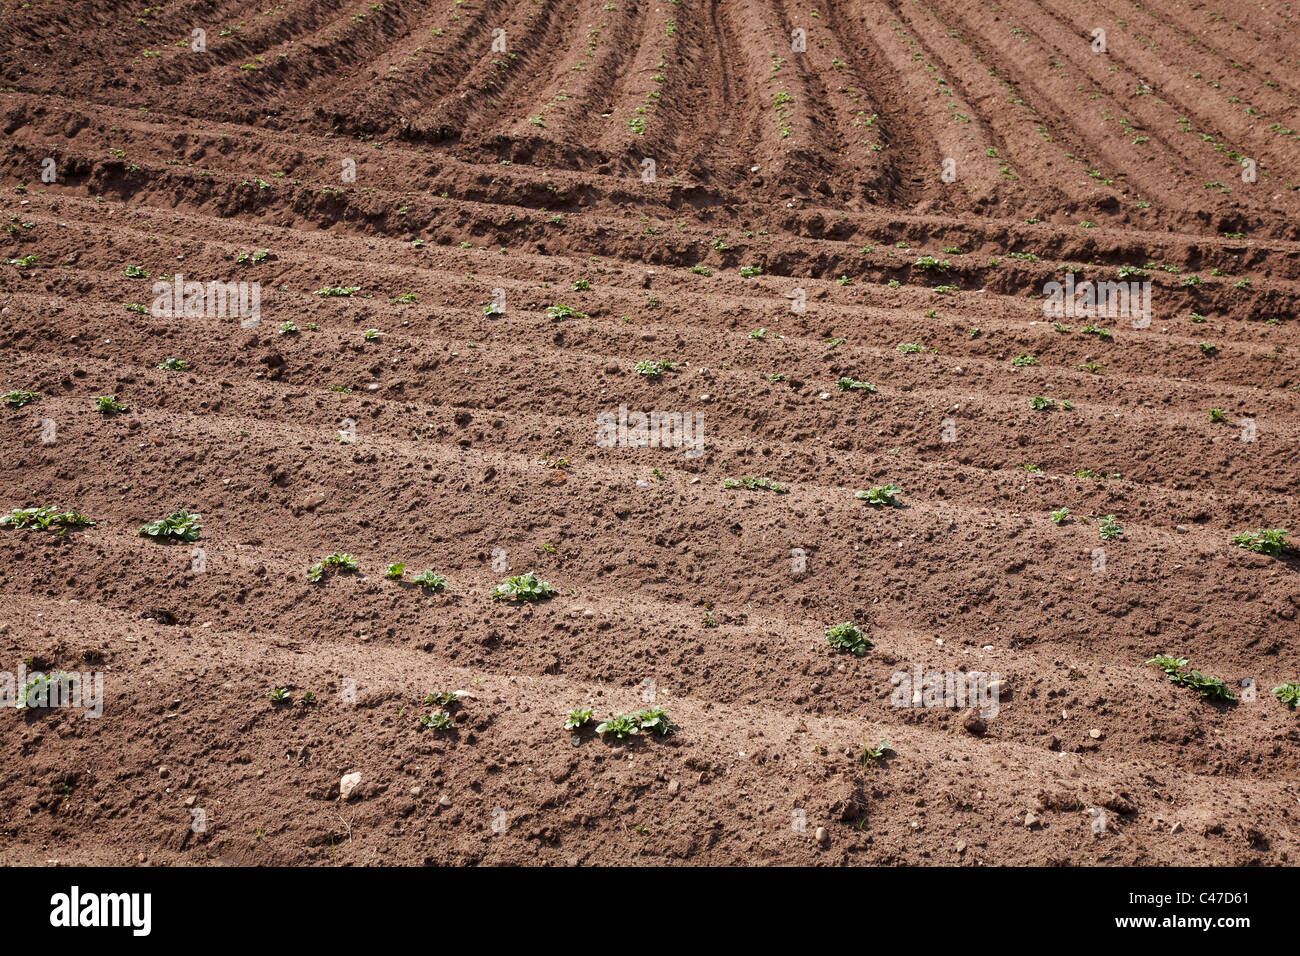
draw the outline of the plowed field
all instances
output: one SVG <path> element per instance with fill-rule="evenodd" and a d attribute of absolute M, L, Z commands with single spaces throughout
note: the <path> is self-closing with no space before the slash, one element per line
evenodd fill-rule
<path fill-rule="evenodd" d="M 103 672 L 103 711 L 11 709 L 0 722 L 0 863 L 135 863 L 1284 864 L 1300 860 L 1300 719 L 1271 689 L 1300 678 L 1300 555 L 1235 547 L 1234 534 L 1300 527 L 1300 15 L 1290 3 L 1021 0 L 433 0 L 135 3 L 7 3 L 0 15 L 0 187 L 7 229 L 0 272 L 0 381 L 39 397 L 0 406 L 0 509 L 73 508 L 95 524 L 68 530 L 0 527 L 0 671 Z M 1148 284 L 1149 316 L 1046 315 L 1051 282 Z M 257 283 L 261 314 L 159 309 L 155 283 Z M 898 690 L 925 673 L 997 680 L 995 714 Z M 1147 661 L 1165 652 L 1222 681 L 1236 702 L 1204 697 Z M 663 707 L 677 733 L 596 734 L 602 719 Z M 199 540 L 165 543 L 139 529 L 182 509 L 202 514 Z M 557 590 L 547 601 L 493 600 L 492 588 L 530 570 Z M 452 730 L 420 726 L 438 691 L 460 691 Z M 826 629 L 853 621 L 874 644 L 860 656 L 829 644 Z M 359 565 L 309 582 L 308 568 L 339 551 Z M 696 427 L 667 428 L 638 440 L 639 413 Z M 872 506 L 854 493 L 890 484 L 899 506 Z M 573 707 L 595 711 L 577 734 L 564 728 Z M 413 583 L 426 568 L 447 579 L 441 591 Z"/>

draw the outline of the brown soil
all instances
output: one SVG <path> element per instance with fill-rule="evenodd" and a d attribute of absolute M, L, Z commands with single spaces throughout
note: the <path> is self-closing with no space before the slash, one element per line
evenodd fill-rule
<path fill-rule="evenodd" d="M 10 712 L 0 726 L 0 863 L 536 863 L 1284 864 L 1300 859 L 1300 718 L 1269 691 L 1300 676 L 1300 556 L 1259 556 L 1229 543 L 1238 531 L 1300 527 L 1300 225 L 1298 17 L 1288 3 L 1227 0 L 1210 12 L 1178 3 L 834 0 L 347 2 L 99 3 L 10 5 L 0 17 L 5 259 L 38 258 L 0 268 L 2 388 L 40 391 L 39 401 L 0 412 L 0 507 L 75 507 L 97 523 L 67 534 L 0 529 L 0 665 L 104 671 L 105 714 Z M 1123 266 L 1144 267 L 1153 286 L 1150 328 L 1110 319 L 1111 339 L 1052 328 L 1037 297 L 1052 279 L 1115 280 Z M 262 283 L 262 325 L 137 313 L 160 275 Z M 1007 690 L 983 733 L 961 709 L 892 707 L 894 673 L 996 671 Z M 627 409 L 704 414 L 704 453 L 597 445 L 597 415 Z M 569 708 L 635 712 L 649 680 L 680 733 L 619 743 L 563 730 Z M 1164 651 L 1259 697 L 1233 706 L 1205 702 L 1143 662 Z M 139 526 L 183 507 L 203 514 L 200 542 L 168 546 L 138 535 Z M 491 587 L 529 569 L 560 590 L 536 607 L 492 601 Z M 425 694 L 463 689 L 455 732 L 419 728 Z M 863 624 L 876 646 L 862 658 L 830 648 L 824 630 L 847 619 Z M 361 571 L 308 583 L 307 567 L 338 549 L 357 556 Z M 894 482 L 905 507 L 871 509 L 853 491 Z M 745 474 L 785 483 L 789 493 L 723 488 Z M 409 583 L 428 567 L 450 581 L 437 595 Z M 643 358 L 680 363 L 657 380 L 634 371 Z M 101 416 L 92 399 L 110 393 L 130 411 Z M 1031 396 L 1073 400 L 1074 409 L 1031 410 Z M 1097 521 L 1114 514 L 1124 536 L 1103 543 Z M 878 393 L 837 390 L 842 376 L 874 382 Z M 207 53 L 176 45 L 204 27 Z M 312 294 L 333 285 L 361 287 L 352 298 Z M 808 30 L 807 53 L 789 51 L 793 28 Z M 1240 156 L 1257 161 L 1258 182 L 1242 182 Z M 383 578 L 392 561 L 409 564 L 404 584 Z M 355 771 L 362 784 L 342 801 L 340 778 Z M 1107 30 L 1107 54 L 1089 48 L 1094 27 Z M 483 314 L 501 288 L 507 313 Z M 862 759 L 883 738 L 891 756 Z"/>

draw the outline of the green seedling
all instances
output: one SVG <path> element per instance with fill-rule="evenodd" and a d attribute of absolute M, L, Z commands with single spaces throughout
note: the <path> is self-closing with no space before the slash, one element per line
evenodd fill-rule
<path fill-rule="evenodd" d="M 413 582 L 427 591 L 436 593 L 444 589 L 447 584 L 447 579 L 430 570 L 426 570 L 417 575 L 413 578 Z"/>
<path fill-rule="evenodd" d="M 383 337 L 386 333 L 383 332 L 375 328 L 369 328 L 362 334 L 365 341 L 376 341 Z"/>
<path fill-rule="evenodd" d="M 1300 704 L 1300 682 L 1287 682 L 1273 689 L 1272 693 L 1284 704 L 1294 711 Z"/>
<path fill-rule="evenodd" d="M 1050 516 L 1052 521 L 1059 526 L 1070 518 L 1071 513 L 1069 507 L 1063 507 L 1059 509 L 1051 512 Z"/>
<path fill-rule="evenodd" d="M 555 304 L 547 308 L 547 313 L 548 317 L 554 320 L 561 320 L 573 317 L 585 319 L 590 317 L 588 315 L 577 310 L 562 304 Z"/>
<path fill-rule="evenodd" d="M 1275 557 L 1279 555 L 1288 547 L 1287 538 L 1289 532 L 1285 529 L 1258 529 L 1253 532 L 1243 532 L 1236 535 L 1232 538 L 1232 542 L 1238 546 L 1247 550 Z"/>
<path fill-rule="evenodd" d="M 391 580 L 400 580 L 403 576 L 407 566 L 405 563 L 395 562 L 388 565 L 385 570 L 384 577 Z"/>
<path fill-rule="evenodd" d="M 864 766 L 871 762 L 879 761 L 883 761 L 892 750 L 889 744 L 883 738 L 874 749 L 864 742 L 864 746 L 862 758 L 862 762 Z"/>
<path fill-rule="evenodd" d="M 740 275 L 745 278 L 752 278 L 761 274 L 761 268 L 757 266 L 740 266 L 739 271 Z"/>
<path fill-rule="evenodd" d="M 676 371 L 678 367 L 677 363 L 659 360 L 644 360 L 636 363 L 635 368 L 636 372 L 643 376 L 654 378 L 660 377 L 664 372 Z"/>
<path fill-rule="evenodd" d="M 12 390 L 1 396 L 7 405 L 14 408 L 20 408 L 41 398 L 39 392 L 23 390 Z"/>
<path fill-rule="evenodd" d="M 424 715 L 420 718 L 420 725 L 425 728 L 437 730 L 451 730 L 455 729 L 454 719 L 451 714 L 446 711 L 436 711 L 432 713 Z"/>
<path fill-rule="evenodd" d="M 1016 357 L 1012 363 L 1014 367 L 1025 367 L 1038 364 L 1038 359 L 1033 354 L 1023 354 Z"/>
<path fill-rule="evenodd" d="M 458 692 L 442 691 L 427 695 L 424 701 L 425 705 L 430 706 L 436 706 L 448 709 L 457 704 L 459 700 Z"/>
<path fill-rule="evenodd" d="M 767 334 L 766 328 L 760 328 L 751 331 L 748 336 L 750 339 L 757 340 L 761 340 L 765 338 Z"/>
<path fill-rule="evenodd" d="M 589 280 L 585 279 L 580 279 L 573 282 L 572 291 L 587 291 L 591 289 L 591 284 Z"/>
<path fill-rule="evenodd" d="M 48 706 L 51 700 L 52 692 L 51 688 L 57 686 L 61 687 L 71 680 L 71 675 L 61 670 L 47 674 L 43 674 L 19 687 L 15 705 L 18 709 L 41 708 Z"/>
<path fill-rule="evenodd" d="M 151 522 L 140 529 L 139 535 L 152 537 L 156 540 L 183 541 L 190 542 L 198 540 L 202 529 L 201 514 L 180 510 L 164 518 Z"/>
<path fill-rule="evenodd" d="M 508 577 L 505 581 L 492 590 L 491 595 L 496 600 L 513 600 L 534 602 L 552 598 L 559 591 L 550 584 L 537 578 L 533 571 L 521 575 Z"/>
<path fill-rule="evenodd" d="M 17 530 L 31 528 L 44 531 L 56 527 L 60 529 L 58 533 L 63 534 L 70 528 L 92 526 L 95 522 L 76 510 L 61 511 L 51 506 L 34 508 L 14 509 L 8 514 L 0 518 L 0 524 Z"/>
<path fill-rule="evenodd" d="M 841 377 L 836 384 L 839 389 L 845 391 L 851 390 L 860 391 L 866 391 L 872 393 L 878 392 L 878 388 L 869 382 L 856 380 L 849 377 Z"/>
<path fill-rule="evenodd" d="M 317 702 L 317 698 L 313 691 L 307 690 L 300 699 L 301 703 L 308 706 L 315 705 Z"/>
<path fill-rule="evenodd" d="M 1036 410 L 1051 410 L 1059 407 L 1064 410 L 1072 410 L 1075 406 L 1072 401 L 1064 400 L 1058 402 L 1054 399 L 1040 396 L 1034 396 L 1029 401 L 1030 408 Z"/>
<path fill-rule="evenodd" d="M 135 278 L 149 278 L 149 273 L 143 267 L 135 265 L 130 265 L 125 268 L 124 273 L 126 277 Z"/>
<path fill-rule="evenodd" d="M 360 286 L 327 286 L 317 290 L 314 294 L 324 297 L 349 297 L 360 291 Z"/>
<path fill-rule="evenodd" d="M 585 709 L 578 708 L 574 708 L 567 713 L 564 726 L 566 730 L 573 731 L 579 730 L 588 725 L 593 718 L 594 714 L 594 710 L 589 708 Z"/>
<path fill-rule="evenodd" d="M 852 622 L 844 622 L 827 629 L 825 633 L 826 638 L 831 646 L 849 651 L 856 656 L 862 657 L 874 646 L 874 642 L 859 626 Z"/>
<path fill-rule="evenodd" d="M 788 487 L 765 477 L 756 478 L 744 475 L 740 480 L 725 478 L 723 485 L 724 489 L 734 489 L 742 487 L 749 490 L 768 490 L 778 494 L 788 493 Z"/>
<path fill-rule="evenodd" d="M 658 734 L 662 736 L 669 736 L 675 734 L 679 728 L 672 724 L 666 711 L 660 708 L 652 708 L 640 712 L 635 715 L 639 730 Z"/>
<path fill-rule="evenodd" d="M 155 367 L 161 370 L 178 371 L 183 371 L 188 367 L 188 363 L 182 359 L 170 357 L 165 359 Z"/>
<path fill-rule="evenodd" d="M 896 497 L 902 490 L 900 486 L 891 483 L 883 486 L 875 486 L 868 490 L 855 492 L 855 498 L 864 501 L 869 505 L 875 507 L 901 507 L 903 503 Z"/>
<path fill-rule="evenodd" d="M 1095 335 L 1104 340 L 1113 340 L 1113 335 L 1111 331 L 1093 324 L 1088 324 L 1080 330 L 1082 334 L 1090 334 Z"/>
<path fill-rule="evenodd" d="M 1211 422 L 1217 423 L 1226 421 L 1226 415 L 1222 410 L 1216 409 L 1209 409 L 1209 417 Z"/>
<path fill-rule="evenodd" d="M 493 302 L 483 308 L 483 315 L 490 316 L 504 315 L 506 311 L 504 307 L 497 302 Z"/>
<path fill-rule="evenodd" d="M 292 704 L 292 699 L 289 691 L 285 688 L 273 688 L 267 695 L 273 706 L 283 706 Z"/>
<path fill-rule="evenodd" d="M 927 350 L 925 346 L 915 343 L 900 343 L 897 347 L 897 351 L 905 355 L 910 354 L 924 353 Z"/>
<path fill-rule="evenodd" d="M 1235 702 L 1236 696 L 1226 685 L 1222 679 L 1204 674 L 1194 669 L 1186 671 L 1180 669 L 1189 663 L 1189 659 L 1161 653 L 1146 662 L 1160 667 L 1169 681 L 1177 685 L 1192 687 L 1203 699 L 1215 699 Z"/>
<path fill-rule="evenodd" d="M 326 572 L 349 573 L 358 571 L 359 566 L 356 558 L 349 553 L 335 552 L 311 567 L 307 573 L 307 579 L 313 583 L 319 583 L 323 578 Z"/>
<path fill-rule="evenodd" d="M 596 728 L 596 732 L 601 735 L 613 734 L 618 740 L 639 733 L 639 724 L 636 717 L 623 714 L 618 714 L 601 722 Z"/>
<path fill-rule="evenodd" d="M 924 271 L 946 271 L 950 269 L 952 264 L 947 260 L 938 260 L 931 256 L 927 255 L 917 259 L 913 266 Z"/>
<path fill-rule="evenodd" d="M 294 321 L 289 320 L 282 323 L 278 328 L 278 334 L 283 336 L 299 334 L 299 329 Z"/>
<path fill-rule="evenodd" d="M 107 415 L 107 414 L 124 412 L 128 410 L 128 406 L 122 403 L 118 402 L 115 395 L 101 396 L 95 398 L 97 410 L 101 413 Z"/>
<path fill-rule="evenodd" d="M 1114 515 L 1108 515 L 1101 518 L 1099 525 L 1099 532 L 1102 539 L 1107 540 L 1113 540 L 1118 538 L 1123 535 L 1124 531 L 1123 527 L 1119 524 Z"/>

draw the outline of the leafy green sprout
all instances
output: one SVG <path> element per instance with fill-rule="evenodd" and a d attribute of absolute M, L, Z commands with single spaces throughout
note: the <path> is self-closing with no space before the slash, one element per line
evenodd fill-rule
<path fill-rule="evenodd" d="M 194 542 L 199 539 L 202 528 L 201 514 L 180 510 L 168 516 L 149 523 L 140 529 L 139 535 L 151 537 L 158 540 Z"/>
<path fill-rule="evenodd" d="M 874 749 L 864 742 L 864 747 L 862 757 L 862 762 L 864 766 L 870 762 L 883 761 L 892 749 L 886 740 L 882 739 Z"/>
<path fill-rule="evenodd" d="M 95 398 L 97 410 L 101 413 L 106 415 L 116 413 L 124 412 L 128 410 L 128 406 L 117 401 L 116 395 L 110 395 L 106 396 L 100 396 Z"/>
<path fill-rule="evenodd" d="M 755 266 L 740 266 L 739 271 L 740 275 L 745 278 L 754 278 L 762 273 L 761 267 Z"/>
<path fill-rule="evenodd" d="M 454 719 L 450 713 L 446 711 L 436 711 L 431 713 L 423 715 L 420 719 L 419 723 L 424 728 L 439 730 L 451 730 L 455 729 Z"/>
<path fill-rule="evenodd" d="M 1279 555 L 1288 547 L 1287 538 L 1289 532 L 1285 529 L 1261 529 L 1250 532 L 1243 532 L 1233 536 L 1232 541 L 1237 546 L 1250 551 L 1275 557 Z"/>
<path fill-rule="evenodd" d="M 670 720 L 666 711 L 661 708 L 652 708 L 640 712 L 635 715 L 640 730 L 658 734 L 662 736 L 669 736 L 674 734 L 679 730 Z"/>
<path fill-rule="evenodd" d="M 55 527 L 59 528 L 59 534 L 63 534 L 70 528 L 92 526 L 95 522 L 76 510 L 61 511 L 51 506 L 34 508 L 14 509 L 8 514 L 0 518 L 0 525 L 18 530 L 29 528 L 45 531 Z"/>
<path fill-rule="evenodd" d="M 837 387 L 843 391 L 865 391 L 871 393 L 877 393 L 879 389 L 870 382 L 857 380 L 846 376 L 839 379 L 836 383 Z"/>
<path fill-rule="evenodd" d="M 788 493 L 788 487 L 769 478 L 744 476 L 738 480 L 730 478 L 724 479 L 723 488 L 729 490 L 743 487 L 748 490 L 767 490 L 779 494 Z"/>
<path fill-rule="evenodd" d="M 1300 682 L 1287 682 L 1275 688 L 1271 691 L 1283 703 L 1293 710 L 1300 706 Z"/>
<path fill-rule="evenodd" d="M 1050 517 L 1053 522 L 1058 525 L 1062 524 L 1070 518 L 1071 512 L 1068 507 L 1063 507 L 1051 512 Z"/>
<path fill-rule="evenodd" d="M 562 304 L 555 304 L 547 308 L 547 314 L 549 318 L 556 320 L 561 320 L 572 317 L 583 318 L 589 318 L 588 315 L 577 310 Z"/>
<path fill-rule="evenodd" d="M 184 360 L 178 358 L 170 357 L 165 359 L 155 367 L 161 370 L 176 371 L 183 371 L 188 367 L 188 363 Z"/>
<path fill-rule="evenodd" d="M 656 378 L 667 372 L 676 371 L 678 367 L 677 363 L 660 360 L 644 360 L 636 363 L 635 371 L 644 377 Z"/>
<path fill-rule="evenodd" d="M 341 552 L 335 552 L 314 565 L 309 570 L 307 574 L 308 580 L 313 583 L 319 583 L 327 572 L 346 573 L 357 572 L 359 565 L 356 558 L 349 553 Z"/>
<path fill-rule="evenodd" d="M 278 687 L 272 689 L 267 695 L 273 706 L 291 705 L 292 701 L 290 693 L 286 688 Z"/>
<path fill-rule="evenodd" d="M 599 735 L 613 734 L 615 738 L 620 739 L 637 734 L 640 728 L 636 717 L 624 714 L 617 714 L 599 723 L 595 730 Z"/>
<path fill-rule="evenodd" d="M 491 595 L 494 600 L 513 600 L 534 602 L 552 598 L 559 592 L 554 586 L 536 577 L 533 571 L 524 574 L 510 577 L 492 590 Z"/>
<path fill-rule="evenodd" d="M 360 286 L 327 286 L 317 290 L 314 294 L 324 297 L 349 297 L 360 291 Z"/>
<path fill-rule="evenodd" d="M 124 273 L 126 277 L 135 278 L 149 278 L 149 273 L 143 267 L 136 265 L 130 265 L 125 268 Z"/>
<path fill-rule="evenodd" d="M 1180 670 L 1190 662 L 1187 658 L 1166 654 L 1160 654 L 1147 661 L 1148 664 L 1155 664 L 1163 670 L 1167 680 L 1176 685 L 1192 687 L 1203 699 L 1212 699 L 1234 701 L 1238 698 L 1226 685 L 1222 679 L 1208 675 L 1194 669 L 1185 671 Z"/>
<path fill-rule="evenodd" d="M 437 574 L 431 570 L 425 570 L 413 578 L 413 583 L 430 592 L 436 593 L 444 589 L 447 584 L 447 579 Z"/>
<path fill-rule="evenodd" d="M 1124 530 L 1113 514 L 1102 517 L 1099 524 L 1099 531 L 1100 535 L 1103 540 L 1113 540 L 1118 538 L 1123 535 Z"/>
<path fill-rule="evenodd" d="M 400 580 L 403 576 L 407 567 L 406 563 L 397 562 L 388 564 L 384 573 L 384 578 L 392 580 Z"/>
<path fill-rule="evenodd" d="M 1209 409 L 1209 415 L 1210 421 L 1216 423 L 1222 422 L 1226 420 L 1225 412 L 1219 409 Z"/>
<path fill-rule="evenodd" d="M 905 355 L 923 353 L 927 351 L 926 347 L 917 343 L 900 343 L 897 347 L 897 351 Z"/>
<path fill-rule="evenodd" d="M 874 642 L 861 627 L 852 622 L 843 622 L 826 630 L 825 635 L 828 642 L 832 647 L 849 651 L 859 657 L 865 656 L 870 649 L 874 646 Z"/>
<path fill-rule="evenodd" d="M 868 490 L 855 492 L 855 498 L 861 500 L 874 507 L 901 507 L 902 503 L 897 496 L 902 490 L 900 486 L 892 483 L 881 486 L 875 486 Z"/>
<path fill-rule="evenodd" d="M 574 708 L 567 713 L 564 727 L 566 730 L 573 731 L 579 730 L 588 725 L 594 717 L 594 710 L 590 708 Z"/>
<path fill-rule="evenodd" d="M 917 259 L 914 266 L 924 271 L 946 271 L 950 269 L 952 265 L 950 261 L 946 260 L 938 260 L 931 256 L 927 255 Z"/>
<path fill-rule="evenodd" d="M 289 320 L 282 323 L 278 328 L 278 334 L 283 336 L 288 335 L 294 335 L 299 334 L 299 329 L 294 321 Z"/>
<path fill-rule="evenodd" d="M 1016 357 L 1011 364 L 1015 367 L 1021 367 L 1032 366 L 1038 364 L 1038 359 L 1033 354 L 1023 354 Z"/>
<path fill-rule="evenodd" d="M 1 396 L 6 404 L 14 408 L 20 408 L 40 398 L 40 393 L 35 391 L 21 390 L 16 389 L 8 392 Z"/>
<path fill-rule="evenodd" d="M 585 279 L 580 279 L 573 282 L 572 291 L 586 291 L 591 289 L 591 284 L 589 280 Z"/>
<path fill-rule="evenodd" d="M 386 333 L 383 332 L 375 328 L 368 328 L 363 334 L 363 338 L 367 341 L 376 341 L 383 337 Z"/>
<path fill-rule="evenodd" d="M 1067 400 L 1058 401 L 1054 399 L 1040 396 L 1034 396 L 1029 399 L 1029 404 L 1032 410 L 1051 410 L 1059 407 L 1065 410 L 1071 410 L 1075 407 L 1074 402 Z"/>

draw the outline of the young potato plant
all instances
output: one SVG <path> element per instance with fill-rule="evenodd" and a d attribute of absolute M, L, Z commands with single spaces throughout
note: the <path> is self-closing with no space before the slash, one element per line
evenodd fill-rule
<path fill-rule="evenodd" d="M 35 508 L 14 509 L 8 514 L 0 518 L 0 525 L 16 529 L 32 528 L 44 531 L 56 527 L 60 529 L 58 533 L 63 534 L 70 528 L 90 526 L 96 523 L 76 510 L 61 511 L 51 506 Z"/>
<path fill-rule="evenodd" d="M 178 358 L 170 357 L 165 359 L 155 367 L 161 370 L 176 371 L 183 371 L 188 367 L 188 363 L 184 360 Z"/>
<path fill-rule="evenodd" d="M 616 739 L 622 739 L 644 732 L 667 736 L 677 733 L 679 728 L 671 722 L 666 711 L 661 708 L 651 708 L 633 715 L 617 714 L 601 722 L 595 729 L 602 737 L 612 733 Z M 576 716 L 588 715 L 579 727 L 586 723 L 590 718 L 591 711 L 576 711 L 570 711 L 570 720 L 566 720 L 566 729 L 576 729 L 569 726 L 570 721 Z"/>
<path fill-rule="evenodd" d="M 562 304 L 556 304 L 548 307 L 546 311 L 549 318 L 556 320 L 562 320 L 568 318 L 574 317 L 586 319 L 588 315 L 577 310 Z"/>
<path fill-rule="evenodd" d="M 871 393 L 877 393 L 879 389 L 870 382 L 857 380 L 847 376 L 839 378 L 836 384 L 839 389 L 843 391 L 865 391 Z"/>
<path fill-rule="evenodd" d="M 1102 539 L 1107 540 L 1113 540 L 1118 538 L 1124 534 L 1124 529 L 1116 519 L 1114 515 L 1107 515 L 1100 520 L 1099 527 L 1099 532 Z"/>
<path fill-rule="evenodd" d="M 868 490 L 855 492 L 855 498 L 864 501 L 869 505 L 875 507 L 903 507 L 897 496 L 902 490 L 900 486 L 891 483 L 883 486 L 875 486 Z"/>
<path fill-rule="evenodd" d="M 636 363 L 635 371 L 644 377 L 657 378 L 667 372 L 677 371 L 678 367 L 677 363 L 659 360 L 644 360 Z"/>
<path fill-rule="evenodd" d="M 831 646 L 849 651 L 856 656 L 863 657 L 874 646 L 874 642 L 861 627 L 852 622 L 844 622 L 827 629 L 825 636 Z"/>
<path fill-rule="evenodd" d="M 492 590 L 491 595 L 495 600 L 512 600 L 535 602 L 552 598 L 559 591 L 550 584 L 537 578 L 533 571 L 524 574 L 510 577 Z"/>
<path fill-rule="evenodd" d="M 768 490 L 778 494 L 788 493 L 788 487 L 765 477 L 756 478 L 744 475 L 740 480 L 729 478 L 724 479 L 723 488 L 728 490 L 743 487 L 749 490 Z"/>
<path fill-rule="evenodd" d="M 20 408 L 41 398 L 39 392 L 23 390 L 11 390 L 2 396 L 6 404 L 14 408 Z"/>
<path fill-rule="evenodd" d="M 1193 669 L 1185 671 L 1181 670 L 1190 662 L 1187 658 L 1166 654 L 1159 654 L 1146 662 L 1160 667 L 1169 681 L 1177 685 L 1191 687 L 1204 699 L 1211 699 L 1229 701 L 1236 701 L 1237 697 L 1226 685 L 1222 679 L 1210 676 Z"/>
<path fill-rule="evenodd" d="M 1289 532 L 1285 529 L 1257 529 L 1256 531 L 1239 533 L 1232 538 L 1232 542 L 1239 547 L 1255 552 L 1275 557 L 1280 555 L 1288 547 L 1287 538 Z"/>
<path fill-rule="evenodd" d="M 1032 410 L 1050 410 L 1059 407 L 1065 410 L 1072 410 L 1075 406 L 1072 401 L 1064 400 L 1058 403 L 1055 399 L 1039 396 L 1029 398 L 1029 404 Z"/>
<path fill-rule="evenodd" d="M 193 542 L 198 540 L 202 529 L 201 514 L 182 510 L 147 524 L 139 530 L 139 536 L 148 536 L 156 540 Z"/>
<path fill-rule="evenodd" d="M 1071 513 L 1069 507 L 1063 507 L 1051 512 L 1050 517 L 1053 522 L 1058 525 L 1062 524 L 1070 518 Z"/>
<path fill-rule="evenodd" d="M 1273 689 L 1272 693 L 1284 704 L 1294 711 L 1300 704 L 1300 682 L 1291 681 L 1283 684 Z"/>
<path fill-rule="evenodd" d="M 127 405 L 119 402 L 114 394 L 107 396 L 100 396 L 95 398 L 96 408 L 100 413 L 105 415 L 123 412 L 129 410 Z"/>
<path fill-rule="evenodd" d="M 448 580 L 430 570 L 425 570 L 413 578 L 413 582 L 425 590 L 433 593 L 437 593 L 445 588 Z"/>
<path fill-rule="evenodd" d="M 319 583 L 327 572 L 348 573 L 353 573 L 357 571 L 359 566 L 356 558 L 349 553 L 335 552 L 311 567 L 307 573 L 307 579 L 313 583 Z"/>
<path fill-rule="evenodd" d="M 567 713 L 564 726 L 566 730 L 573 731 L 580 730 L 589 724 L 594 716 L 594 710 L 590 708 L 574 708 Z"/>
<path fill-rule="evenodd" d="M 448 711 L 435 711 L 421 717 L 419 722 L 422 728 L 438 730 L 455 730 L 455 725 L 453 716 Z"/>
<path fill-rule="evenodd" d="M 395 562 L 388 565 L 385 570 L 384 577 L 390 580 L 401 580 L 405 572 L 407 566 L 405 563 Z"/>

